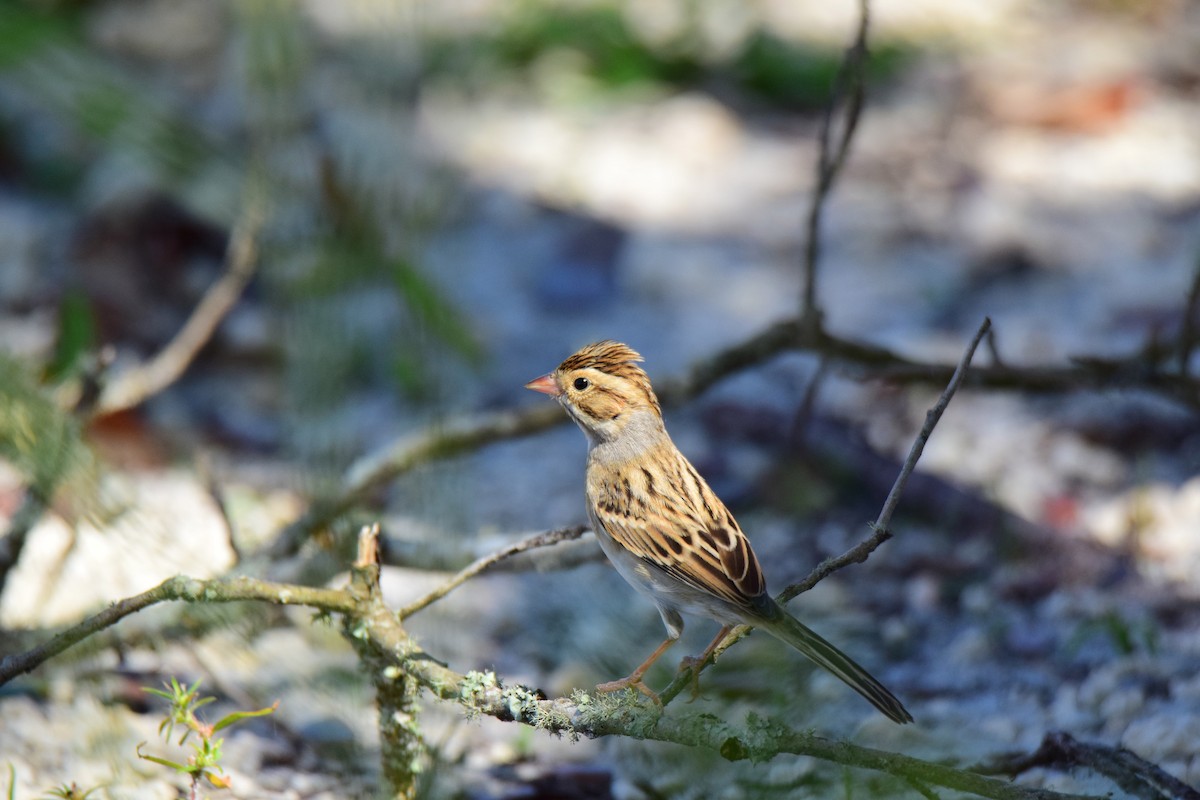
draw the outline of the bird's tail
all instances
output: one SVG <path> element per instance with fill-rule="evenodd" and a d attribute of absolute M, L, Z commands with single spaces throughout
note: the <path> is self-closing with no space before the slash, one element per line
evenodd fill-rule
<path fill-rule="evenodd" d="M 774 608 L 756 624 L 777 638 L 793 647 L 843 681 L 866 699 L 888 718 L 900 724 L 912 722 L 913 718 L 898 699 L 872 675 L 833 645 L 793 617 L 776 603 Z"/>

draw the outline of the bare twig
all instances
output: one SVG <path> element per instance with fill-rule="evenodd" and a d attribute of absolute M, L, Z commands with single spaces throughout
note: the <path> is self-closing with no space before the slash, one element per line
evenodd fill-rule
<path fill-rule="evenodd" d="M 872 530 L 871 536 L 840 556 L 827 559 L 802 580 L 788 586 L 780 595 L 780 602 L 785 602 L 810 589 L 834 572 L 852 564 L 864 562 L 876 548 L 891 537 L 890 524 L 908 481 L 930 436 L 964 379 L 975 352 L 981 340 L 991 328 L 990 318 L 985 318 L 963 354 L 951 379 L 935 404 L 927 413 L 922 429 L 917 435 L 877 518 L 870 526 Z"/>
<path fill-rule="evenodd" d="M 292 553 L 316 530 L 321 528 L 353 506 L 376 488 L 420 465 L 474 450 L 486 444 L 532 434 L 555 426 L 564 420 L 558 406 L 548 405 L 462 417 L 415 433 L 403 436 L 361 459 L 350 467 L 336 496 L 314 505 L 308 512 L 285 528 L 268 546 L 267 556 L 276 558 Z"/>
<path fill-rule="evenodd" d="M 858 26 L 854 41 L 843 58 L 836 79 L 833 95 L 823 117 L 819 135 L 817 179 L 812 196 L 806 227 L 806 243 L 803 262 L 803 286 L 800 321 L 802 327 L 818 330 L 822 327 L 822 313 L 816 300 L 816 278 L 821 246 L 820 225 L 827 199 L 847 158 L 863 107 L 865 92 L 865 74 L 868 57 L 867 38 L 869 23 L 869 0 L 860 0 Z M 831 144 L 835 118 L 844 101 L 842 126 L 836 144 Z"/>
<path fill-rule="evenodd" d="M 96 415 L 109 414 L 135 407 L 176 381 L 186 370 L 237 302 L 257 266 L 257 237 L 263 221 L 263 213 L 259 203 L 250 201 L 231 233 L 226 255 L 224 273 L 207 291 L 182 328 L 171 341 L 149 361 L 117 376 L 113 381 L 102 389 L 94 411 Z"/>
<path fill-rule="evenodd" d="M 569 420 L 554 405 L 540 405 L 464 417 L 407 435 L 362 458 L 348 472 L 340 491 L 333 497 L 318 503 L 275 538 L 265 554 L 275 559 L 294 552 L 310 535 L 362 500 L 371 491 L 421 465 L 467 453 L 489 444 L 542 432 Z M 724 378 L 763 363 L 783 353 L 797 350 L 821 354 L 830 364 L 853 370 L 865 377 L 905 385 L 944 385 L 953 377 L 955 365 L 914 360 L 884 348 L 806 328 L 797 319 L 783 320 L 754 336 L 693 365 L 684 379 L 661 381 L 659 395 L 664 406 L 677 406 L 699 395 Z M 1048 394 L 1089 390 L 1149 390 L 1193 408 L 1200 408 L 1200 380 L 1147 362 L 1144 352 L 1126 358 L 1077 360 L 1071 365 L 1022 367 L 995 364 L 973 367 L 962 383 L 971 387 Z"/>
<path fill-rule="evenodd" d="M 456 573 L 479 559 L 489 556 L 497 549 L 495 540 L 491 537 L 437 537 L 436 543 L 422 536 L 412 539 L 391 535 L 384 538 L 382 545 L 382 563 L 386 566 L 394 566 L 430 572 Z M 489 574 L 503 573 L 509 574 L 533 571 L 563 571 L 587 564 L 602 563 L 606 560 L 603 552 L 591 543 L 581 539 L 573 542 L 561 542 L 548 554 L 536 561 L 527 554 L 495 563 L 487 568 Z"/>
<path fill-rule="evenodd" d="M 166 601 L 181 600 L 192 602 L 228 602 L 240 600 L 254 600 L 284 604 L 306 605 L 332 612 L 352 611 L 352 604 L 343 591 L 263 582 L 244 577 L 223 578 L 206 581 L 180 576 L 176 576 L 143 593 L 118 601 L 102 611 L 61 632 L 42 645 L 25 652 L 0 659 L 0 686 L 31 670 L 92 635 L 147 607 Z"/>
<path fill-rule="evenodd" d="M 456 588 L 477 575 L 504 560 L 520 553 L 537 548 L 545 547 L 580 538 L 590 530 L 585 526 L 580 525 L 571 527 L 557 529 L 531 536 L 509 545 L 498 551 L 477 560 L 457 573 L 438 588 L 404 607 L 397 613 L 402 620 L 423 609 L 444 597 Z"/>
<path fill-rule="evenodd" d="M 790 425 L 788 440 L 798 445 L 803 444 L 807 431 L 812 419 L 817 397 L 828 371 L 828 361 L 824 358 L 820 358 L 814 371 L 806 386 Z"/>
<path fill-rule="evenodd" d="M 1038 749 L 1032 753 L 1002 757 L 973 769 L 986 774 L 1016 775 L 1037 767 L 1064 769 L 1084 767 L 1106 776 L 1128 793 L 1143 800 L 1200 800 L 1200 791 L 1165 772 L 1162 768 L 1125 749 L 1081 742 L 1064 732 L 1049 732 L 1044 738 Z"/>
<path fill-rule="evenodd" d="M 990 328 L 990 319 L 985 318 L 963 354 L 948 384 L 936 403 L 926 414 L 926 419 L 875 522 L 871 524 L 872 535 L 841 555 L 824 560 L 802 580 L 787 586 L 776 598 L 781 604 L 786 603 L 801 593 L 810 589 L 833 573 L 852 564 L 864 562 L 881 544 L 891 538 L 890 522 L 909 478 L 934 428 L 965 377 L 972 358 L 981 340 Z M 680 671 L 659 697 L 665 705 L 694 682 L 708 665 L 714 663 L 724 651 L 749 634 L 753 628 L 744 624 L 733 628 L 703 663 L 696 663 Z"/>
<path fill-rule="evenodd" d="M 925 422 L 918 436 L 914 442 L 880 514 L 872 527 L 875 532 L 886 532 L 889 528 L 891 519 L 910 476 L 915 467 L 932 432 L 963 380 L 976 350 L 981 340 L 991 328 L 990 318 L 985 318 L 960 360 L 947 386 L 933 407 L 927 412 Z"/>

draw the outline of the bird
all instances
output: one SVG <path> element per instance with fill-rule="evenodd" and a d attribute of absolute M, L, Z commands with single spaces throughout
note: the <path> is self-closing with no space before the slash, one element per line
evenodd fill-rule
<path fill-rule="evenodd" d="M 580 348 L 551 372 L 526 383 L 525 387 L 556 399 L 587 437 L 586 492 L 588 518 L 601 548 L 622 577 L 656 604 L 668 636 L 628 677 L 596 686 L 601 693 L 634 688 L 660 703 L 658 696 L 644 683 L 643 676 L 684 631 L 683 613 L 708 618 L 722 624 L 722 630 L 699 658 L 685 658 L 682 666 L 705 662 L 732 627 L 744 623 L 763 630 L 792 647 L 846 683 L 890 719 L 903 725 L 914 720 L 904 706 L 885 686 L 843 652 L 794 617 L 769 594 L 762 569 L 748 539 L 733 516 L 667 434 L 657 396 L 645 371 L 639 366 L 643 357 L 626 344 L 607 339 Z"/>

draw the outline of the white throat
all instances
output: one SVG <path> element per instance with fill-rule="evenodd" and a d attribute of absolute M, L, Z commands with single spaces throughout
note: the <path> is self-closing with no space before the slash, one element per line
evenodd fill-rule
<path fill-rule="evenodd" d="M 638 409 L 628 413 L 628 419 L 606 421 L 599 430 L 592 430 L 581 424 L 589 443 L 589 462 L 608 465 L 635 459 L 660 443 L 667 435 L 660 416 L 650 409 Z"/>

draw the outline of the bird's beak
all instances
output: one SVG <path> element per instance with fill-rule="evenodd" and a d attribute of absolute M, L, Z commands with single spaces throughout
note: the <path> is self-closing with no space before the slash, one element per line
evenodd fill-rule
<path fill-rule="evenodd" d="M 562 393 L 554 373 L 549 373 L 533 380 L 525 384 L 525 388 L 529 389 L 549 395 L 553 397 L 558 397 Z"/>

